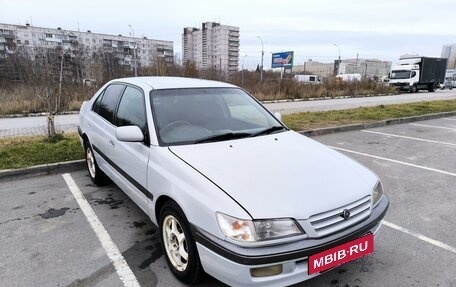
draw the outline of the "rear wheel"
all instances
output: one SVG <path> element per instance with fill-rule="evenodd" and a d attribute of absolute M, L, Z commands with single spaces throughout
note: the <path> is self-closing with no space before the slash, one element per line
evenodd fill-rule
<path fill-rule="evenodd" d="M 168 265 L 173 274 L 181 281 L 187 284 L 191 284 L 200 280 L 204 273 L 199 258 L 195 242 L 191 233 L 188 222 L 181 208 L 174 202 L 170 201 L 170 202 L 165 203 L 160 213 L 159 220 L 159 227 L 161 235 L 162 248 Z"/>
<path fill-rule="evenodd" d="M 94 183 L 98 185 L 102 185 L 106 184 L 108 180 L 106 175 L 105 175 L 103 171 L 100 170 L 97 163 L 92 149 L 90 144 L 87 140 L 84 145 L 87 168 L 91 179 Z"/>

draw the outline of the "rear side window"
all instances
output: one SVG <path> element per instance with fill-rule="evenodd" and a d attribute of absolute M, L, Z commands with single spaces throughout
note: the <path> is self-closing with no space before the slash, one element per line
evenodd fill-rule
<path fill-rule="evenodd" d="M 119 99 L 124 88 L 124 85 L 118 84 L 113 84 L 109 86 L 108 86 L 105 91 L 103 96 L 97 113 L 102 117 L 108 121 L 114 124 L 114 117 L 115 113 L 119 100 Z"/>
<path fill-rule="evenodd" d="M 121 126 L 135 125 L 144 131 L 146 126 L 146 117 L 144 97 L 143 93 L 139 90 L 133 87 L 127 86 L 120 101 L 116 117 L 115 125 L 120 127 Z"/>
<path fill-rule="evenodd" d="M 94 104 L 92 108 L 92 109 L 94 112 L 98 113 L 100 105 L 101 105 L 101 101 L 105 91 L 104 89 L 100 95 L 99 95 Z"/>

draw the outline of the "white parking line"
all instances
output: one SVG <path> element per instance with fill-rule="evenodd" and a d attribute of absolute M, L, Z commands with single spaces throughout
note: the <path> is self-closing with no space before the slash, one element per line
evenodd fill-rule
<path fill-rule="evenodd" d="M 111 262 L 112 263 L 125 287 L 140 287 L 139 282 L 115 244 L 99 219 L 69 173 L 62 175 L 70 190 L 84 214 L 91 227 L 95 233 L 106 252 Z"/>
<path fill-rule="evenodd" d="M 424 127 L 435 128 L 439 129 L 454 130 L 456 129 L 456 127 L 447 127 L 437 126 L 429 125 L 421 124 L 409 123 L 409 125 Z"/>
<path fill-rule="evenodd" d="M 456 177 L 456 173 L 454 173 L 442 170 L 432 168 L 413 164 L 392 159 L 377 156 L 359 152 L 354 151 L 337 147 L 332 146 L 328 146 L 334 149 L 364 156 L 382 160 L 391 162 L 404 165 L 421 169 L 435 172 Z"/>
<path fill-rule="evenodd" d="M 443 120 L 447 120 L 456 121 L 456 119 L 454 118 L 442 118 Z"/>
<path fill-rule="evenodd" d="M 454 253 L 456 253 L 456 248 L 455 248 L 444 243 L 440 241 L 432 239 L 428 237 L 397 225 L 384 220 L 383 224 L 389 227 L 397 230 L 410 235 L 416 238 L 426 242 L 433 245 Z"/>
<path fill-rule="evenodd" d="M 367 130 L 361 130 L 361 132 L 376 134 L 383 135 L 391 137 L 394 137 L 408 139 L 413 140 L 426 142 L 440 144 L 452 146 L 456 146 L 456 143 L 443 142 L 425 139 L 413 137 L 406 136 L 393 134 L 379 132 Z"/>

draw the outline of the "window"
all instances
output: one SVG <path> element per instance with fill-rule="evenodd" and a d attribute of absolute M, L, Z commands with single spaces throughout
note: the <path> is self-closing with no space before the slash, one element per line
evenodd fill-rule
<path fill-rule="evenodd" d="M 29 45 L 29 41 L 27 40 L 25 40 L 25 45 Z"/>
<path fill-rule="evenodd" d="M 133 125 L 138 126 L 141 130 L 145 131 L 146 125 L 146 115 L 144 98 L 143 93 L 139 90 L 133 87 L 127 86 L 120 101 L 117 113 L 115 124 L 117 126 L 124 126 Z"/>
<path fill-rule="evenodd" d="M 151 94 L 151 103 L 159 138 L 160 144 L 169 145 L 195 143 L 202 139 L 228 133 L 238 134 L 247 137 L 261 131 L 281 124 L 269 114 L 265 108 L 261 106 L 250 96 L 243 91 L 235 88 L 211 88 L 203 89 L 196 88 L 194 89 L 182 89 L 154 90 Z"/>
<path fill-rule="evenodd" d="M 114 123 L 114 114 L 118 104 L 120 96 L 124 88 L 124 85 L 118 84 L 111 84 L 113 85 L 108 86 L 105 91 L 100 103 L 100 105 L 97 113 L 102 117 L 111 123 Z"/>
<path fill-rule="evenodd" d="M 105 91 L 101 91 L 103 92 L 99 95 L 94 104 L 92 107 L 92 110 L 97 113 L 98 113 L 101 102 L 101 100 L 103 96 Z"/>
<path fill-rule="evenodd" d="M 46 33 L 46 38 L 52 38 L 52 34 L 50 34 Z"/>

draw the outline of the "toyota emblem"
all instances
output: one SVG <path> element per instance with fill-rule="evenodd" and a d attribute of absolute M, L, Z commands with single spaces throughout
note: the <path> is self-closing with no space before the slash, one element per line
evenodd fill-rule
<path fill-rule="evenodd" d="M 346 221 L 350 216 L 350 211 L 346 209 L 344 209 L 341 215 Z"/>

